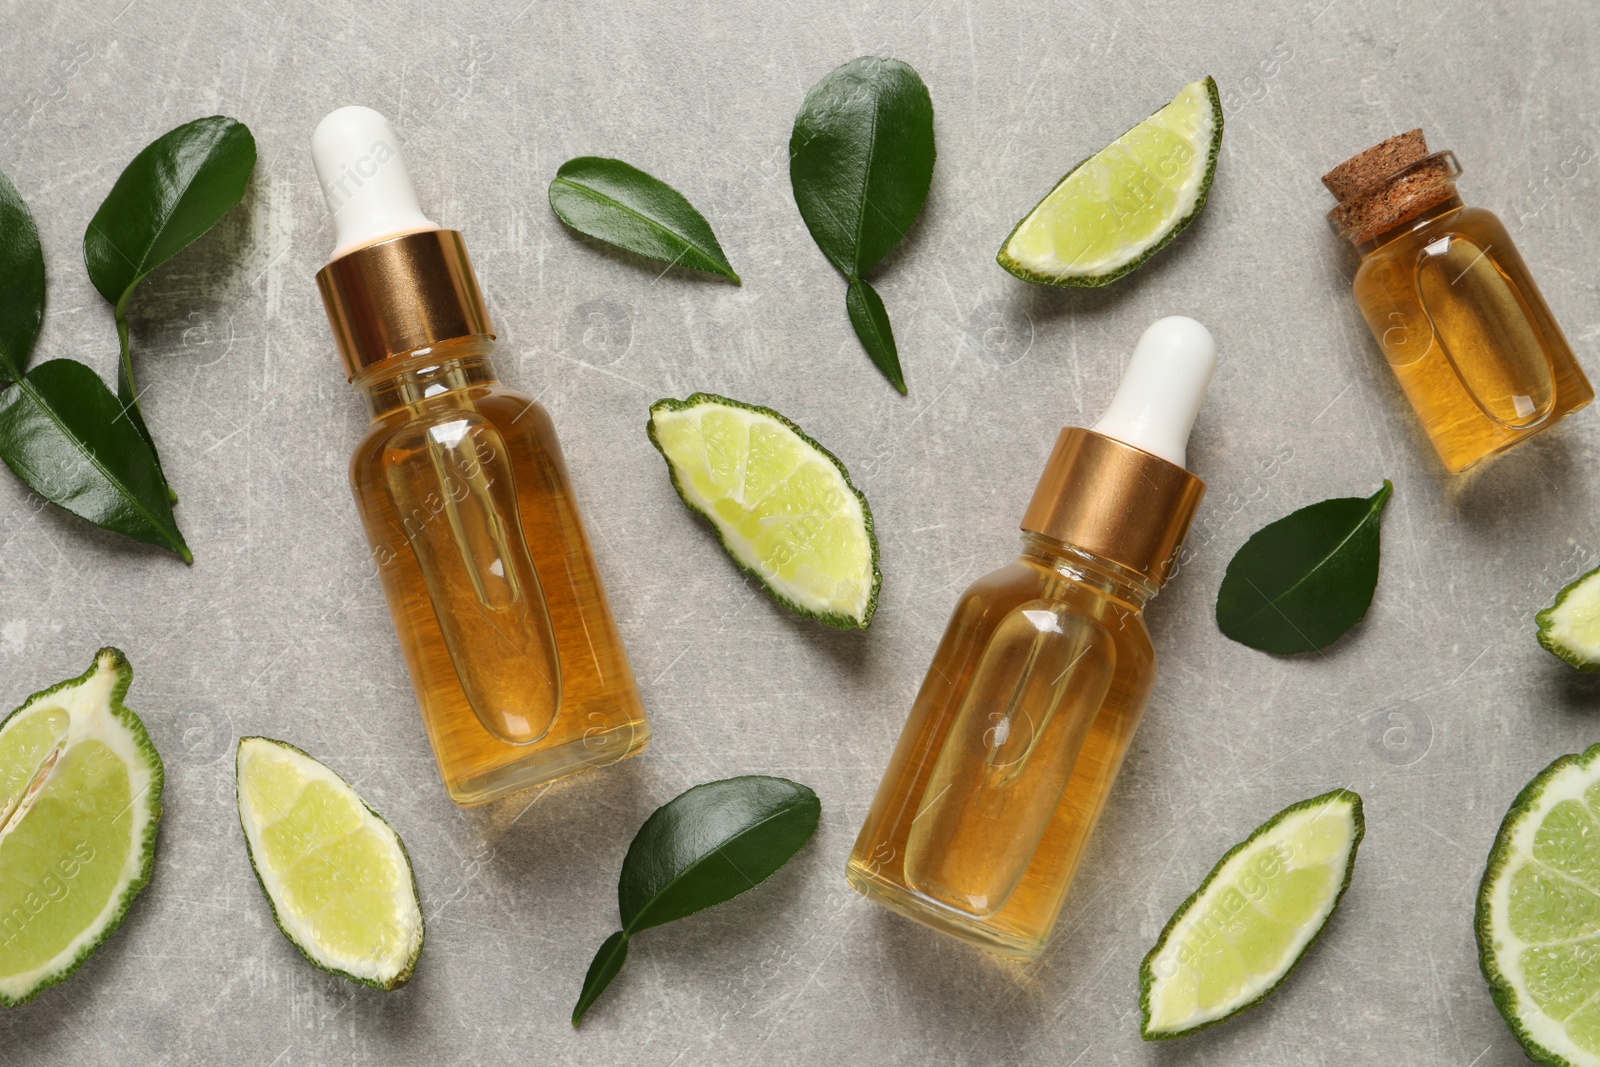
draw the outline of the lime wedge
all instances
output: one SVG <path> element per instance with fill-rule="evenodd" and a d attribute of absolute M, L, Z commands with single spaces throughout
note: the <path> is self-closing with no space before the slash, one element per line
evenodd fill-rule
<path fill-rule="evenodd" d="M 1600 671 L 1600 568 L 1582 576 L 1561 590 L 1553 604 L 1537 614 L 1538 640 L 1543 647 L 1581 671 L 1590 672 Z"/>
<path fill-rule="evenodd" d="M 839 629 L 866 629 L 875 610 L 881 579 L 871 510 L 840 461 L 775 410 L 698 392 L 686 400 L 662 399 L 650 407 L 649 437 L 666 459 L 677 492 L 687 506 L 709 520 L 734 562 L 758 580 L 773 599 L 789 609 Z"/>
<path fill-rule="evenodd" d="M 1492 848 L 1479 890 L 1475 923 L 1481 967 L 1500 1012 L 1530 1057 L 1545 1064 L 1600 1065 L 1600 744 L 1579 755 L 1563 755 L 1528 783 L 1508 810 Z"/>
<path fill-rule="evenodd" d="M 1198 889 L 1178 908 L 1141 966 L 1143 1038 L 1153 1040 L 1179 1037 L 1216 1024 L 1261 1002 L 1277 988 L 1320 935 L 1348 886 L 1356 851 L 1364 831 L 1361 799 L 1354 792 L 1340 789 L 1294 804 L 1275 815 L 1222 858 Z"/>
<path fill-rule="evenodd" d="M 1188 226 L 1204 207 L 1215 170 L 1223 132 L 1223 114 L 1217 86 L 1210 76 L 1185 87 L 1174 100 L 1098 153 L 1075 166 L 1013 230 L 996 257 L 1003 268 L 1026 281 L 1057 286 L 1092 287 L 1107 284 L 1138 268 Z"/>
<path fill-rule="evenodd" d="M 410 860 L 398 835 L 342 778 L 306 753 L 283 742 L 260 737 L 242 738 L 237 751 L 237 800 L 250 860 L 282 933 L 317 967 L 379 989 L 396 989 L 410 978 L 423 943 L 424 926 Z"/>
<path fill-rule="evenodd" d="M 86 674 L 34 695 L 0 724 L 0 1005 L 16 1006 L 69 977 L 116 928 L 152 872 L 164 777 L 162 763 L 139 718 L 121 703 L 131 682 L 132 670 L 120 650 L 104 648 Z"/>

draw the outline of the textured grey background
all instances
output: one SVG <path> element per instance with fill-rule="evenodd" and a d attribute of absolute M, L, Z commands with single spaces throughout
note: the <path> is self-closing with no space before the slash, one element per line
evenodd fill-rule
<path fill-rule="evenodd" d="M 147 414 L 176 488 L 193 567 L 38 506 L 10 474 L 0 475 L 0 705 L 84 668 L 102 642 L 125 648 L 137 670 L 132 697 L 168 763 L 157 875 L 121 930 L 71 982 L 0 1018 L 0 1062 L 97 1064 L 1408 1064 L 1488 1067 L 1521 1059 L 1478 974 L 1471 924 L 1475 885 L 1499 819 L 1523 781 L 1555 757 L 1600 739 L 1600 689 L 1536 647 L 1530 615 L 1600 556 L 1594 516 L 1600 424 L 1592 410 L 1473 476 L 1450 480 L 1432 457 L 1346 292 L 1354 258 L 1326 229 L 1322 170 L 1384 136 L 1419 123 L 1464 161 L 1466 198 L 1502 213 L 1589 373 L 1597 373 L 1600 19 L 1589 2 L 1038 3 L 907 0 L 879 4 L 275 3 L 9 0 L 0 5 L 0 162 L 38 216 L 52 289 L 37 358 L 74 355 L 112 374 L 115 332 L 80 263 L 83 226 L 133 153 L 178 122 L 223 111 L 253 128 L 261 158 L 245 205 L 138 293 L 133 320 Z M 333 241 L 306 147 L 319 116 L 349 102 L 383 109 L 403 133 L 425 207 L 466 234 L 501 332 L 501 374 L 552 410 L 657 735 L 643 758 L 485 809 L 458 811 L 443 796 L 344 479 L 365 415 L 341 374 L 312 280 Z M 1183 570 L 1151 609 L 1163 676 L 1046 958 L 1028 969 L 997 962 L 859 900 L 843 882 L 846 855 L 958 590 L 1015 555 L 1017 522 L 1058 426 L 1095 417 L 1142 327 L 1170 312 L 1197 316 L 1216 332 L 1223 362 L 1190 452 L 1210 486 Z M 778 407 L 840 454 L 872 501 L 882 542 L 883 602 L 870 633 L 844 636 L 786 616 L 739 575 L 677 501 L 642 428 L 650 401 L 702 388 Z M 430 932 L 415 981 L 386 996 L 314 972 L 273 928 L 246 861 L 232 805 L 231 742 L 253 731 L 292 739 L 350 778 L 404 835 L 416 863 Z M 1175 1046 L 1140 1044 L 1135 969 L 1162 923 L 1224 849 L 1280 806 L 1338 784 L 1366 797 L 1368 833 L 1344 908 L 1299 972 L 1265 1008 Z M 786 140 L 803 92 L 833 66 L 870 51 L 910 60 L 933 91 L 940 153 L 932 195 L 913 236 L 873 278 L 892 312 L 912 394 L 895 396 L 850 335 L 841 282 L 809 239 L 788 191 Z M 1227 93 L 1227 137 L 1207 214 L 1152 265 L 1104 292 L 1046 292 L 1010 278 L 992 260 L 1009 227 L 1063 171 L 1207 72 Z M 822 795 L 824 826 L 806 852 L 757 894 L 638 940 L 628 969 L 577 1034 L 565 1021 L 591 953 L 616 922 L 613 883 L 629 838 L 649 811 L 691 784 L 747 771 L 792 775 Z M 1222 639 L 1210 609 L 1226 560 L 1252 530 L 1308 501 L 1371 491 L 1393 477 L 1379 595 L 1364 625 L 1325 654 L 1277 660 Z M 741 289 L 606 253 L 565 233 L 547 208 L 544 183 L 568 156 L 618 155 L 676 184 L 713 222 L 745 284 Z"/>

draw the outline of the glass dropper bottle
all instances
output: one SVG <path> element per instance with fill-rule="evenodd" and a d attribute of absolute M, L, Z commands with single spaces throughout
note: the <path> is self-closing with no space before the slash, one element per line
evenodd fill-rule
<path fill-rule="evenodd" d="M 639 752 L 649 740 L 649 726 L 579 513 L 551 417 L 534 399 L 500 385 L 491 362 L 494 333 L 460 232 L 440 228 L 421 213 L 394 130 L 370 108 L 345 107 L 325 117 L 312 136 L 315 167 L 336 226 L 337 249 L 317 279 L 347 375 L 366 401 L 373 423 L 351 458 L 350 479 L 444 784 L 454 802 L 472 805 Z"/>
<path fill-rule="evenodd" d="M 850 884 L 869 898 L 935 929 L 1004 956 L 1028 961 L 1042 953 L 1156 680 L 1156 657 L 1143 617 L 1144 606 L 1168 578 L 1205 486 L 1185 468 L 1187 437 L 1216 363 L 1211 334 L 1195 320 L 1174 315 L 1146 329 L 1111 406 L 1093 428 L 1068 427 L 1061 434 L 1022 521 L 1022 556 L 1010 566 L 980 579 L 965 591 L 954 611 L 846 867 Z"/>

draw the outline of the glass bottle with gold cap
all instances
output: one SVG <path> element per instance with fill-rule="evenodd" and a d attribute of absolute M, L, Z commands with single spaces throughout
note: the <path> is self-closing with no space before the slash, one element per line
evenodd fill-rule
<path fill-rule="evenodd" d="M 537 402 L 498 383 L 490 358 L 495 338 L 461 235 L 430 223 L 418 206 L 395 134 L 381 114 L 349 106 L 327 116 L 313 133 L 313 159 L 336 226 L 337 248 L 317 280 L 347 375 L 367 402 L 373 425 L 356 449 L 349 469 L 355 496 L 446 789 L 457 804 L 471 805 L 636 753 L 649 741 L 649 725 L 586 537 L 551 418 Z"/>
<path fill-rule="evenodd" d="M 1492 212 L 1464 205 L 1454 185 L 1462 170 L 1449 150 L 1429 154 L 1421 128 L 1388 139 L 1339 165 L 1321 180 L 1340 202 L 1327 215 L 1336 232 L 1353 242 L 1362 256 L 1352 287 L 1367 323 L 1447 470 L 1458 473 L 1547 429 L 1593 400 L 1593 391 L 1504 225 Z"/>
<path fill-rule="evenodd" d="M 1015 564 L 980 579 L 961 596 L 846 867 L 848 880 L 862 894 L 920 922 L 1001 955 L 1026 961 L 1041 954 L 1156 679 L 1156 658 L 1143 619 L 1143 607 L 1168 577 L 1205 485 L 1184 467 L 1187 437 L 1216 363 L 1211 335 L 1192 318 L 1168 317 L 1145 330 L 1111 407 L 1093 429 L 1070 427 L 1062 432 L 1022 522 L 1023 555 Z"/>

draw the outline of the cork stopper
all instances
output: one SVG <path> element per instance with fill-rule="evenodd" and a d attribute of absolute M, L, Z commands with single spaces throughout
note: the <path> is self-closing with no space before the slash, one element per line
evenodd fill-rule
<path fill-rule="evenodd" d="M 1341 202 L 1428 156 L 1425 135 L 1420 127 L 1389 138 L 1349 159 L 1328 172 L 1321 179 L 1326 188 Z"/>
<path fill-rule="evenodd" d="M 1454 180 L 1461 171 L 1452 153 L 1446 151 L 1429 155 L 1423 131 L 1419 128 L 1393 136 L 1347 160 L 1323 175 L 1322 183 L 1340 202 L 1327 216 L 1339 234 L 1359 245 L 1455 196 Z"/>

